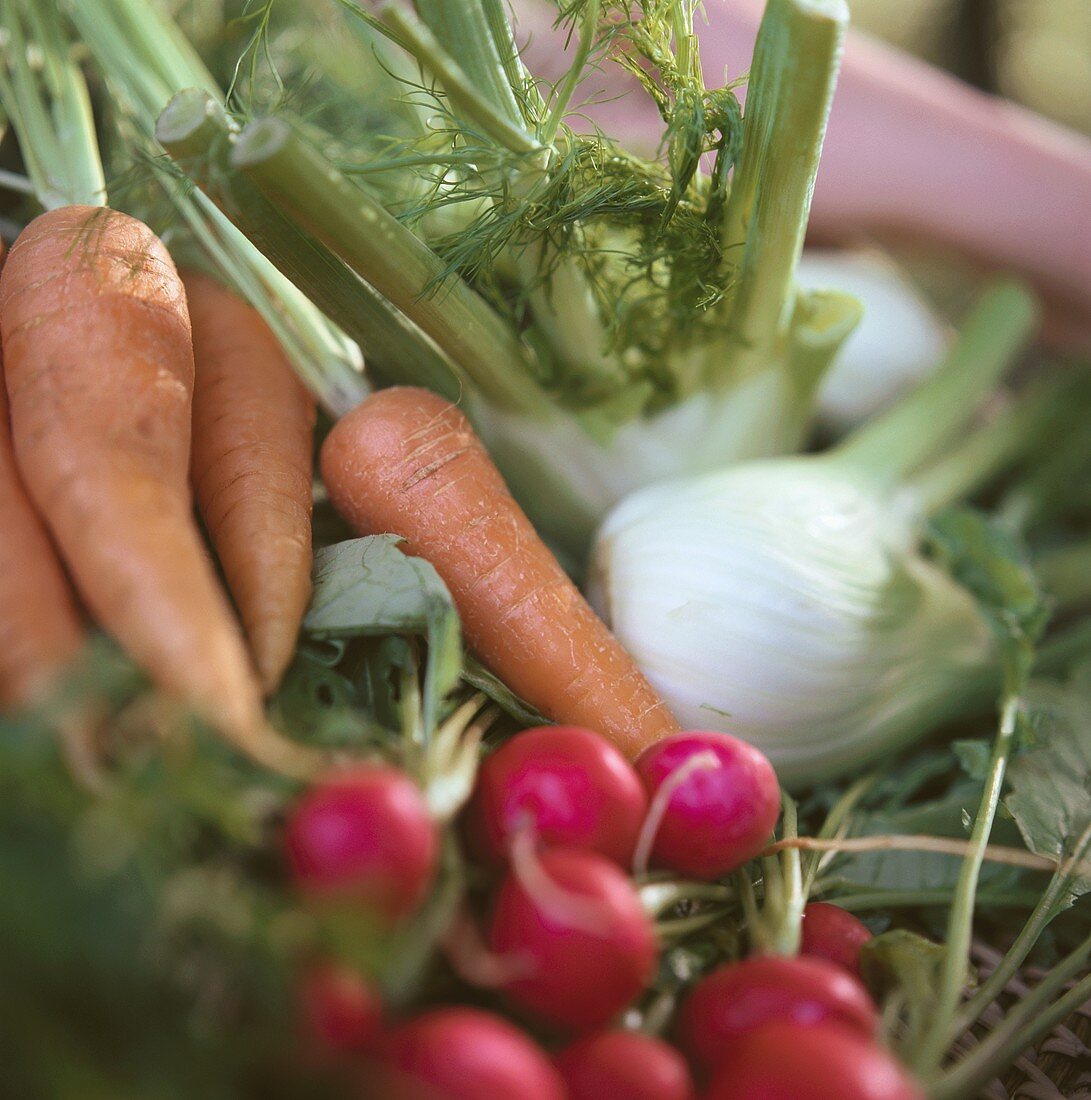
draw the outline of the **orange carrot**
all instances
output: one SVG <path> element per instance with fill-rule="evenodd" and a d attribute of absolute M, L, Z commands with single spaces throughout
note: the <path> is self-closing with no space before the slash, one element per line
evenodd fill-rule
<path fill-rule="evenodd" d="M 514 690 L 555 721 L 585 726 L 601 733 L 632 758 L 661 737 L 676 730 L 678 725 L 625 651 L 589 607 L 508 492 L 502 478 L 464 416 L 454 406 L 425 390 L 393 387 L 376 393 L 338 422 L 321 448 L 321 471 L 333 504 L 360 534 L 393 533 L 404 537 L 408 552 L 428 559 L 449 587 L 461 616 L 468 645 Z"/>
<path fill-rule="evenodd" d="M 265 726 L 259 689 L 239 631 L 203 547 L 191 510 L 188 474 L 193 358 L 183 286 L 163 245 L 143 223 L 106 208 L 69 205 L 39 216 L 18 237 L 0 277 L 0 321 L 15 454 L 28 492 L 50 530 L 84 600 L 98 621 L 160 685 L 184 698 L 239 745 L 273 765 L 298 770 L 297 747 L 281 741 Z"/>
<path fill-rule="evenodd" d="M 0 567 L 0 709 L 26 707 L 40 700 L 55 685 L 81 649 L 85 635 L 67 578 L 46 532 L 25 493 L 15 463 L 10 436 L 8 408 L 0 364 Z"/>
<path fill-rule="evenodd" d="M 304 390 L 274 336 L 258 312 L 213 279 L 192 271 L 183 273 L 192 329 L 195 366 L 191 476 L 198 504 L 250 642 L 265 692 L 276 689 L 292 656 L 299 627 L 311 593 L 311 521 L 314 402 Z"/>

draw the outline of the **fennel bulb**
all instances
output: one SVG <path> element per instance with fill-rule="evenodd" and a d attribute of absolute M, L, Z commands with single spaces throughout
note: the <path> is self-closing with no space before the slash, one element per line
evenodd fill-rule
<path fill-rule="evenodd" d="M 839 350 L 818 391 L 818 416 L 835 429 L 844 430 L 885 408 L 936 369 L 950 340 L 948 329 L 894 264 L 880 253 L 865 250 L 847 251 L 806 249 L 798 267 L 799 285 L 810 288 L 834 287 L 857 297 L 863 306 L 863 319 Z"/>
<path fill-rule="evenodd" d="M 501 409 L 470 397 L 467 411 L 513 491 L 536 526 L 549 537 L 576 550 L 587 544 L 601 519 L 617 502 L 633 491 L 661 479 L 711 470 L 732 462 L 790 451 L 800 444 L 804 421 L 795 411 L 791 380 L 785 371 L 772 368 L 742 380 L 733 388 L 699 392 L 679 403 L 622 424 L 606 439 L 597 438 L 584 429 L 577 415 L 561 408 L 542 416 Z"/>
<path fill-rule="evenodd" d="M 685 728 L 713 729 L 745 738 L 768 755 L 786 785 L 798 785 L 850 769 L 941 719 L 961 681 L 991 660 L 991 636 L 968 594 L 917 552 L 921 515 L 909 496 L 890 498 L 831 463 L 801 457 L 750 462 L 701 477 L 656 485 L 628 498 L 607 519 L 597 541 L 592 568 L 591 599 Z"/>
<path fill-rule="evenodd" d="M 990 631 L 969 594 L 920 552 L 920 535 L 929 510 L 957 496 L 1018 447 L 1032 417 L 1002 425 L 1000 449 L 966 446 L 967 464 L 936 463 L 945 475 L 907 482 L 963 424 L 1030 331 L 1034 311 L 1024 293 L 1013 287 L 1000 287 L 978 306 L 940 372 L 910 397 L 824 455 L 765 459 L 646 488 L 624 500 L 607 518 L 596 539 L 589 584 L 592 601 L 683 725 L 741 735 L 768 754 L 784 783 L 797 786 L 849 771 L 924 734 L 958 708 L 966 679 L 995 661 Z"/>

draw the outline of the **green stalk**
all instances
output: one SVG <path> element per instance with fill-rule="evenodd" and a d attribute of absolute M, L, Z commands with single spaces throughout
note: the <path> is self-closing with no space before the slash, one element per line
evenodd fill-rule
<path fill-rule="evenodd" d="M 250 124 L 240 136 L 231 154 L 231 164 L 247 179 L 254 183 L 269 199 L 317 237 L 435 341 L 471 380 L 499 404 L 526 411 L 549 408 L 548 399 L 531 378 L 532 363 L 529 351 L 503 319 L 459 278 L 448 276 L 443 261 L 378 203 L 334 168 L 319 152 L 304 142 L 282 118 L 267 118 Z"/>
<path fill-rule="evenodd" d="M 390 371 L 397 379 L 425 386 L 456 400 L 462 387 L 456 368 L 428 337 L 332 253 L 277 211 L 254 186 L 230 174 L 227 161 L 231 132 L 224 111 L 205 93 L 193 88 L 174 97 L 160 117 L 156 133 L 158 141 L 208 195 L 209 204 L 223 209 L 231 224 L 256 249 L 254 266 L 275 268 L 279 279 L 307 304 L 331 318 L 362 348 L 373 368 Z M 331 415 L 340 416 L 365 396 L 362 379 L 347 387 L 341 377 L 329 371 L 304 373 L 307 364 L 296 364 Z"/>
<path fill-rule="evenodd" d="M 875 784 L 878 777 L 873 773 L 859 778 L 841 795 L 829 812 L 817 834 L 819 839 L 831 839 L 836 836 L 846 824 L 859 802 Z M 805 864 L 802 888 L 805 901 L 812 891 L 816 877 L 821 867 L 824 852 L 800 853 Z"/>
<path fill-rule="evenodd" d="M 544 112 L 544 104 L 533 80 L 523 65 L 514 36 L 508 8 L 503 0 L 480 0 L 486 23 L 493 39 L 494 48 L 502 66 L 509 86 L 513 91 L 521 106 L 522 113 L 528 122 L 541 117 Z"/>
<path fill-rule="evenodd" d="M 1042 438 L 1045 431 L 1057 424 L 1058 414 L 1065 415 L 1072 405 L 1071 387 L 1063 383 L 1042 386 L 1011 403 L 989 422 L 973 431 L 959 446 L 912 478 L 911 488 L 927 514 L 934 514 L 961 499 L 1009 466 Z"/>
<path fill-rule="evenodd" d="M 552 144 L 564 119 L 577 86 L 585 74 L 585 68 L 595 42 L 600 12 L 599 0 L 586 0 L 580 21 L 576 52 L 572 62 L 557 90 L 541 132 L 542 139 L 545 144 Z"/>
<path fill-rule="evenodd" d="M 890 410 L 852 433 L 830 453 L 831 460 L 854 467 L 865 476 L 873 476 L 885 487 L 892 487 L 930 458 L 967 420 L 976 407 L 1007 369 L 1034 332 L 1038 317 L 1036 305 L 1031 293 L 1017 283 L 997 283 L 979 299 L 964 322 L 958 338 L 937 373 Z"/>
<path fill-rule="evenodd" d="M 87 87 L 77 64 L 73 60 L 58 21 L 32 1 L 4 0 L 0 5 L 0 23 L 7 35 L 0 72 L 0 100 L 16 132 L 27 173 L 38 201 L 48 210 L 74 204 L 100 206 L 106 203 L 106 187 Z M 32 64 L 29 51 L 35 46 L 41 55 L 37 70 Z"/>
<path fill-rule="evenodd" d="M 525 121 L 516 96 L 509 69 L 505 67 L 505 62 L 497 36 L 496 12 L 489 12 L 479 0 L 415 0 L 414 5 L 418 14 L 450 58 L 458 58 L 458 64 L 476 90 L 512 125 L 522 129 Z"/>
<path fill-rule="evenodd" d="M 790 321 L 795 299 L 794 284 L 848 17 L 845 0 L 769 0 L 759 31 L 748 89 L 742 153 L 724 215 L 722 241 L 727 261 L 736 265 L 736 288 L 732 299 L 730 323 L 742 345 L 760 356 L 774 348 Z"/>
<path fill-rule="evenodd" d="M 930 1072 L 941 1063 L 947 1049 L 951 1023 L 957 1011 L 965 983 L 970 956 L 977 884 L 999 803 L 1008 759 L 1014 745 L 1020 695 L 1009 688 L 1002 702 L 1000 721 L 984 789 L 975 818 L 970 840 L 970 851 L 964 859 L 953 897 L 947 928 L 946 947 L 937 1000 L 930 1024 L 911 1062 L 919 1073 Z"/>
<path fill-rule="evenodd" d="M 1091 825 L 1080 837 L 1071 854 L 1053 877 L 1015 940 L 998 965 L 972 996 L 966 1001 L 952 1023 L 949 1038 L 950 1043 L 974 1024 L 981 1012 L 997 998 L 1017 972 L 1030 953 L 1044 929 L 1065 906 L 1059 904 L 1071 879 L 1075 865 L 1081 861 L 1091 845 Z"/>
<path fill-rule="evenodd" d="M 505 149 L 520 155 L 544 153 L 544 148 L 526 129 L 517 107 L 513 119 L 487 98 L 488 88 L 481 88 L 456 59 L 444 47 L 428 27 L 407 9 L 397 5 L 388 5 L 382 11 L 383 22 L 396 34 L 399 41 L 426 70 L 438 80 L 452 105 L 465 121 Z M 453 0 L 444 0 L 443 7 L 451 4 Z M 499 57 L 494 63 L 499 68 Z M 487 28 L 481 32 L 487 36 Z"/>
<path fill-rule="evenodd" d="M 1064 995 L 1054 1000 L 1056 993 L 1083 969 L 1091 952 L 1091 936 L 1049 972 L 1032 991 L 1012 1008 L 1000 1025 L 957 1065 L 935 1081 L 928 1091 L 930 1100 L 958 1100 L 975 1095 L 1016 1057 L 1078 1009 L 1091 997 L 1091 974 L 1086 975 Z"/>
<path fill-rule="evenodd" d="M 806 902 L 806 896 L 803 885 L 802 856 L 799 849 L 787 849 L 780 854 L 782 866 L 784 887 L 782 917 L 776 938 L 776 949 L 780 954 L 795 955 L 800 951 L 803 912 Z M 786 794 L 782 794 L 783 808 L 783 820 L 782 835 L 786 837 L 798 836 L 798 817 L 796 801 Z"/>

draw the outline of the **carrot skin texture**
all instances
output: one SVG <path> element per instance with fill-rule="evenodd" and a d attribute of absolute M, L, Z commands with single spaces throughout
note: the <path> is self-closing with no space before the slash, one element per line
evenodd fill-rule
<path fill-rule="evenodd" d="M 321 452 L 321 473 L 336 509 L 360 534 L 395 533 L 405 538 L 407 552 L 429 559 L 452 592 L 469 646 L 507 684 L 554 721 L 597 730 L 630 758 L 679 726 L 621 646 L 581 596 L 510 495 L 500 475 L 463 414 L 451 404 L 423 389 L 397 387 L 377 392 L 339 421 L 326 439 Z"/>
<path fill-rule="evenodd" d="M 192 516 L 188 474 L 193 362 L 189 323 L 182 284 L 163 245 L 142 222 L 106 208 L 70 206 L 41 215 L 26 228 L 13 246 L 0 281 L 0 318 L 15 450 L 28 492 L 50 530 L 90 611 L 159 685 L 183 697 L 214 724 L 241 742 L 262 725 L 260 694 L 237 624 L 221 591 Z"/>
<path fill-rule="evenodd" d="M 276 689 L 293 654 L 299 627 L 311 595 L 311 533 L 314 402 L 301 385 L 275 337 L 257 311 L 213 279 L 195 272 L 183 272 L 193 337 L 195 367 L 191 477 L 198 505 L 244 626 L 266 695 Z"/>
<path fill-rule="evenodd" d="M 2 367 L 0 363 L 0 570 L 0 709 L 27 707 L 43 697 L 74 661 L 84 642 L 84 631 L 68 580 L 48 535 L 25 492 L 17 469 L 10 434 L 9 415 Z"/>

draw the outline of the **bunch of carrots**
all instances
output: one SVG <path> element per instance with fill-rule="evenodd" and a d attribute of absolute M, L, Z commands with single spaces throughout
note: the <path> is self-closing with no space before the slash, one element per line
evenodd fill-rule
<path fill-rule="evenodd" d="M 162 242 L 139 220 L 105 207 L 63 206 L 32 220 L 14 243 L 0 279 L 5 396 L 0 478 L 5 529 L 0 588 L 0 698 L 9 708 L 44 700 L 79 657 L 85 637 L 83 607 L 167 693 L 181 699 L 244 751 L 287 774 L 308 774 L 322 762 L 268 726 L 261 699 L 276 689 L 291 659 L 310 592 L 314 406 L 260 315 L 205 273 L 177 271 Z M 360 533 L 394 532 L 434 563 L 456 599 L 471 646 L 510 686 L 551 717 L 603 730 L 631 756 L 676 725 L 631 660 L 597 619 L 508 493 L 500 476 L 458 409 L 425 391 L 399 388 L 378 392 L 335 426 L 322 449 L 322 475 L 335 506 Z M 93 714 L 65 715 L 68 744 L 87 767 L 93 766 Z M 194 497 L 237 612 L 237 620 L 206 552 L 192 505 Z"/>

